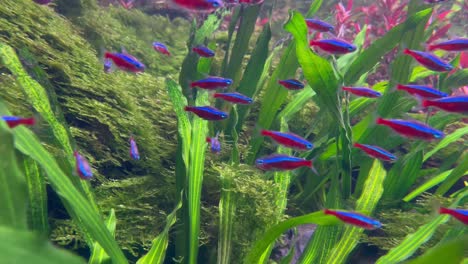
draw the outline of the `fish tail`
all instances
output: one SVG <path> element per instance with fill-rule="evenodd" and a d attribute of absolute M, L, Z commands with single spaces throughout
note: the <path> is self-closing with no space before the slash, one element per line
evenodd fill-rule
<path fill-rule="evenodd" d="M 313 46 L 317 44 L 317 41 L 311 40 L 309 43 L 310 46 Z"/>
<path fill-rule="evenodd" d="M 260 132 L 261 135 L 266 136 L 272 135 L 271 131 L 263 129 L 261 129 Z"/>
<path fill-rule="evenodd" d="M 210 137 L 206 137 L 206 141 L 207 143 L 211 143 L 211 138 Z"/>
<path fill-rule="evenodd" d="M 427 107 L 432 106 L 432 104 L 430 100 L 422 100 L 422 104 L 421 102 L 422 107 Z"/>
<path fill-rule="evenodd" d="M 406 47 L 403 51 L 404 54 L 411 54 L 411 50 L 407 48 Z"/>
<path fill-rule="evenodd" d="M 193 108 L 190 106 L 185 106 L 184 109 L 184 111 L 191 111 Z"/>
<path fill-rule="evenodd" d="M 191 82 L 190 85 L 191 89 L 192 88 L 196 87 L 196 82 Z"/>
<path fill-rule="evenodd" d="M 399 90 L 404 90 L 404 86 L 401 84 L 397 84 L 396 89 Z"/>
<path fill-rule="evenodd" d="M 432 51 L 436 49 L 437 49 L 436 45 L 428 45 L 427 48 L 428 51 Z"/>
<path fill-rule="evenodd" d="M 213 96 L 215 98 L 220 98 L 221 97 L 219 93 L 214 93 Z"/>
<path fill-rule="evenodd" d="M 109 58 L 113 58 L 114 57 L 112 53 L 106 51 L 104 54 L 104 58 L 109 59 Z"/>
<path fill-rule="evenodd" d="M 313 160 L 309 160 L 308 163 L 308 167 L 317 175 L 319 175 L 318 171 L 316 169 L 313 165 L 315 160 L 315 157 Z"/>
<path fill-rule="evenodd" d="M 450 214 L 451 212 L 451 210 L 447 208 L 441 207 L 439 209 L 439 214 Z"/>
<path fill-rule="evenodd" d="M 378 125 L 385 124 L 386 123 L 385 119 L 384 119 L 380 117 L 379 116 L 376 120 L 376 124 L 380 124 Z"/>
<path fill-rule="evenodd" d="M 23 120 L 23 122 L 25 125 L 29 125 L 31 126 L 35 124 L 36 122 L 34 117 L 30 117 L 32 118 L 27 118 Z"/>
<path fill-rule="evenodd" d="M 353 146 L 358 148 L 362 146 L 360 143 L 355 142 L 353 145 Z"/>
<path fill-rule="evenodd" d="M 344 87 L 343 85 L 342 90 L 347 91 L 349 91 L 351 87 L 345 86 Z"/>
<path fill-rule="evenodd" d="M 335 212 L 331 210 L 327 209 L 325 209 L 323 210 L 324 214 L 331 215 L 335 215 Z"/>

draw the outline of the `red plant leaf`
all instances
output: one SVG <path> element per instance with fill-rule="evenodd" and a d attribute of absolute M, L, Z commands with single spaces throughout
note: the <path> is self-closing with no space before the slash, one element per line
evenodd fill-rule
<path fill-rule="evenodd" d="M 448 10 L 446 11 L 445 11 L 441 13 L 437 16 L 437 19 L 441 21 L 441 20 L 445 20 L 448 15 L 454 11 L 452 10 Z"/>
<path fill-rule="evenodd" d="M 468 52 L 461 52 L 460 55 L 460 67 L 464 69 L 467 68 L 468 68 Z"/>
<path fill-rule="evenodd" d="M 451 27 L 453 25 L 450 23 L 442 27 L 435 31 L 432 35 L 428 40 L 427 43 L 432 43 L 432 42 L 441 38 L 446 35 L 446 34 Z"/>

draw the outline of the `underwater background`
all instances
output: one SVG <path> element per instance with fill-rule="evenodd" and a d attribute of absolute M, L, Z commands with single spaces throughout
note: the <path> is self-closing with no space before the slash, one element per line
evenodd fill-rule
<path fill-rule="evenodd" d="M 0 109 L 4 122 L 0 124 L 0 201 L 0 263 L 413 263 L 468 263 L 468 106 L 468 1 L 380 0 L 368 1 L 228 0 L 2 0 L 0 6 Z M 457 40 L 459 46 L 442 42 Z"/>

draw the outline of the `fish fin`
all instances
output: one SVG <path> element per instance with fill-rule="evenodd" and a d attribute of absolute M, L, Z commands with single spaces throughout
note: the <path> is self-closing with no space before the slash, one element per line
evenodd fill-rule
<path fill-rule="evenodd" d="M 313 158 L 311 161 L 311 165 L 310 167 L 313 172 L 318 176 L 320 176 L 320 175 L 317 170 L 314 166 L 315 160 L 316 162 L 317 157 Z"/>

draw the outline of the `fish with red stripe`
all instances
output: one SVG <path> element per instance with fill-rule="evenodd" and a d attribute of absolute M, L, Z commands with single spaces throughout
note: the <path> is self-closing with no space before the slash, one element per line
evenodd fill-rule
<path fill-rule="evenodd" d="M 260 169 L 267 171 L 277 171 L 292 170 L 303 167 L 308 167 L 312 169 L 316 174 L 318 174 L 313 166 L 313 161 L 300 158 L 292 156 L 281 154 L 275 154 L 259 158 L 255 162 L 256 166 Z"/>
<path fill-rule="evenodd" d="M 21 117 L 13 116 L 2 116 L 2 120 L 6 122 L 9 127 L 10 128 L 14 128 L 17 126 L 22 125 L 31 126 L 35 125 L 36 121 L 34 117 L 25 118 Z"/>
<path fill-rule="evenodd" d="M 278 80 L 278 83 L 284 87 L 289 90 L 300 90 L 304 88 L 305 86 L 303 83 L 295 79 L 288 79 L 284 80 Z"/>
<path fill-rule="evenodd" d="M 466 225 L 468 225 L 468 210 L 464 209 L 457 209 L 447 208 L 441 207 L 439 210 L 439 214 L 445 214 L 450 215 L 454 217 Z"/>
<path fill-rule="evenodd" d="M 214 76 L 210 76 L 210 77 L 192 82 L 190 85 L 191 89 L 196 87 L 209 90 L 214 90 L 218 88 L 226 88 L 230 86 L 233 82 L 232 79 Z"/>
<path fill-rule="evenodd" d="M 432 53 L 419 51 L 415 50 L 405 49 L 403 53 L 408 55 L 414 58 L 420 64 L 428 69 L 435 71 L 442 72 L 449 71 L 453 70 L 453 66 L 450 64 L 444 61 Z"/>
<path fill-rule="evenodd" d="M 401 135 L 410 138 L 414 138 L 426 140 L 428 141 L 441 139 L 445 137 L 444 133 L 418 121 L 405 120 L 399 119 L 391 119 L 377 118 L 376 122 L 378 125 L 382 125 L 386 126 L 390 128 Z"/>
<path fill-rule="evenodd" d="M 192 48 L 192 52 L 193 51 L 199 55 L 199 56 L 207 58 L 215 56 L 215 52 L 210 49 L 207 47 L 199 45 Z"/>
<path fill-rule="evenodd" d="M 230 93 L 214 93 L 213 96 L 215 98 L 219 98 L 232 103 L 237 104 L 243 104 L 245 105 L 253 103 L 253 99 L 244 95 L 240 93 L 234 92 Z"/>
<path fill-rule="evenodd" d="M 447 112 L 466 114 L 468 114 L 468 96 L 466 95 L 462 95 L 460 96 L 450 96 L 432 100 L 423 100 L 422 102 L 422 106 L 425 107 L 435 107 Z"/>
<path fill-rule="evenodd" d="M 158 52 L 165 55 L 170 56 L 171 54 L 168 49 L 166 45 L 160 42 L 153 42 L 153 49 Z"/>
<path fill-rule="evenodd" d="M 324 213 L 328 215 L 332 215 L 344 222 L 355 226 L 370 230 L 377 229 L 382 227 L 382 224 L 377 220 L 365 215 L 356 212 L 348 211 L 334 210 L 326 209 L 325 208 Z"/>
<path fill-rule="evenodd" d="M 428 50 L 431 51 L 439 49 L 441 50 L 450 51 L 454 51 L 458 52 L 461 51 L 468 50 L 468 38 L 456 38 L 458 39 L 454 39 L 434 44 L 428 45 Z"/>
<path fill-rule="evenodd" d="M 334 30 L 334 26 L 328 23 L 321 20 L 317 19 L 306 18 L 305 20 L 308 28 L 314 30 L 321 32 L 333 32 Z"/>
<path fill-rule="evenodd" d="M 213 107 L 209 106 L 186 106 L 184 109 L 185 111 L 192 112 L 201 118 L 206 120 L 215 121 L 226 119 L 228 116 L 228 114 Z"/>
<path fill-rule="evenodd" d="M 362 97 L 373 98 L 377 98 L 382 96 L 383 95 L 379 92 L 369 88 L 365 87 L 351 87 L 343 86 L 342 89 L 343 90 L 351 93 L 358 96 Z"/>
<path fill-rule="evenodd" d="M 81 179 L 88 180 L 92 178 L 93 176 L 93 174 L 90 166 L 88 162 L 83 156 L 78 153 L 78 151 L 74 151 L 74 155 L 76 163 L 76 171 L 78 175 Z"/>
<path fill-rule="evenodd" d="M 448 96 L 449 95 L 445 93 L 428 86 L 421 85 L 409 84 L 404 85 L 402 84 L 398 84 L 397 86 L 397 90 L 402 90 L 410 94 L 411 95 L 422 98 L 440 98 Z"/>
<path fill-rule="evenodd" d="M 329 53 L 338 55 L 343 54 L 351 53 L 355 51 L 356 51 L 357 47 L 353 44 L 347 42 L 343 40 L 337 39 L 324 39 L 320 40 L 311 40 L 309 43 L 310 46 L 315 46 Z"/>
<path fill-rule="evenodd" d="M 292 148 L 298 150 L 310 150 L 314 148 L 313 144 L 300 136 L 296 134 L 289 132 L 285 132 L 266 130 L 262 129 L 260 132 L 261 135 L 266 136 L 270 138 L 279 144 L 289 148 Z"/>
<path fill-rule="evenodd" d="M 193 12 L 204 13 L 210 13 L 224 6 L 222 0 L 172 0 L 174 3 L 181 7 Z"/>
<path fill-rule="evenodd" d="M 358 143 L 354 143 L 353 146 L 362 150 L 370 156 L 370 157 L 382 160 L 384 161 L 393 162 L 397 160 L 397 157 L 391 153 L 384 149 L 380 147 L 372 145 L 362 144 Z"/>
<path fill-rule="evenodd" d="M 136 73 L 143 72 L 145 71 L 145 65 L 133 56 L 129 54 L 125 53 L 119 53 L 105 52 L 104 57 L 105 59 L 109 59 L 113 61 L 113 62 L 119 69 Z"/>

